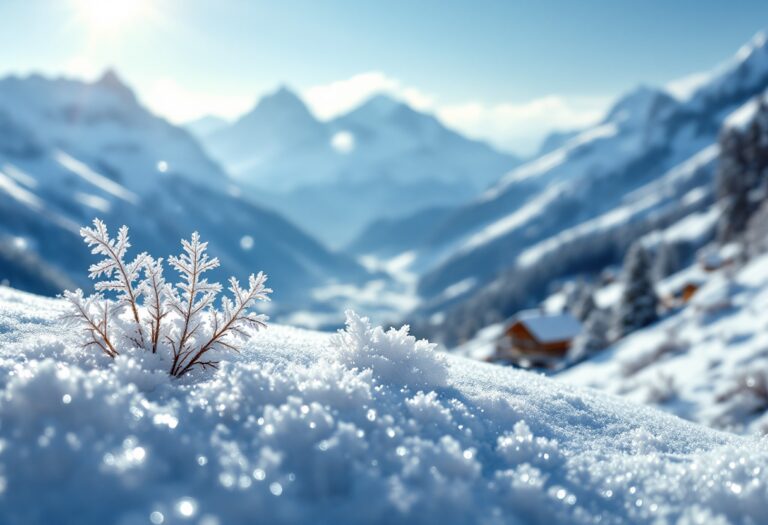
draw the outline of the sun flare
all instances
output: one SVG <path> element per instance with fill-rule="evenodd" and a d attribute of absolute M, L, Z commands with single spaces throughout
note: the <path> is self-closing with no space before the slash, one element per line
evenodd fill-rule
<path fill-rule="evenodd" d="M 72 0 L 79 19 L 87 25 L 89 29 L 99 32 L 106 32 L 115 31 L 139 20 L 149 13 L 149 0 Z"/>

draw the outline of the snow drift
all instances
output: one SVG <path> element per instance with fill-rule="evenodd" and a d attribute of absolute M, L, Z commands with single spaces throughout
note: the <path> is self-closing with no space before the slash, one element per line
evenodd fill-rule
<path fill-rule="evenodd" d="M 91 523 L 143 524 L 196 523 L 207 525 L 253 522 L 284 523 L 758 523 L 766 512 L 768 447 L 764 441 L 721 433 L 603 394 L 523 372 L 436 353 L 429 344 L 408 336 L 406 329 L 385 331 L 350 313 L 347 330 L 335 336 L 276 326 L 258 334 L 240 355 L 231 356 L 217 371 L 201 371 L 174 381 L 149 353 L 128 353 L 115 359 L 79 349 L 77 335 L 61 330 L 59 319 L 66 303 L 0 288 L 0 521 L 6 524 Z"/>

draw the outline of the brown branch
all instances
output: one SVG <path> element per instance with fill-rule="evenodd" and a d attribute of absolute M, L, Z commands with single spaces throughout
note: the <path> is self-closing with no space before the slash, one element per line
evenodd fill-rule
<path fill-rule="evenodd" d="M 108 356 L 112 358 L 116 357 L 119 353 L 111 342 L 108 335 L 108 304 L 103 304 L 104 312 L 102 322 L 95 322 L 84 309 L 81 303 L 71 302 L 77 309 L 77 316 L 87 324 L 86 330 L 90 335 L 92 340 L 83 347 L 86 347 L 95 344 L 105 352 Z M 101 342 L 97 339 L 95 333 L 101 338 Z"/>
<path fill-rule="evenodd" d="M 242 317 L 243 312 L 248 308 L 250 302 L 260 291 L 255 289 L 250 292 L 247 298 L 243 301 L 239 296 L 240 304 L 229 320 L 217 331 L 215 331 L 211 338 L 201 347 L 190 361 L 179 371 L 174 374 L 178 378 L 190 371 L 192 367 L 199 363 L 202 356 L 217 344 L 224 346 L 231 349 L 238 350 L 234 346 L 227 343 L 222 340 L 230 331 L 234 323 L 238 321 L 248 321 L 247 317 Z M 256 324 L 261 324 L 255 321 Z"/>
<path fill-rule="evenodd" d="M 179 362 L 179 355 L 183 352 L 190 335 L 188 334 L 189 326 L 193 314 L 192 309 L 196 292 L 197 280 L 199 276 L 198 268 L 199 248 L 195 244 L 195 248 L 192 271 L 187 275 L 191 275 L 191 280 L 187 308 L 185 312 L 180 312 L 184 318 L 184 326 L 179 341 L 178 348 L 174 348 L 174 357 L 173 364 L 170 374 L 176 376 L 176 367 Z"/>
<path fill-rule="evenodd" d="M 163 308 L 161 300 L 160 283 L 158 277 L 158 270 L 155 268 L 150 271 L 150 290 L 153 296 L 154 305 L 150 309 L 150 314 L 151 318 L 150 325 L 150 335 L 152 347 L 151 346 L 152 353 L 156 353 L 158 346 L 162 319 L 167 315 L 167 311 L 163 312 Z M 161 264 L 163 259 L 160 259 L 157 264 Z"/>

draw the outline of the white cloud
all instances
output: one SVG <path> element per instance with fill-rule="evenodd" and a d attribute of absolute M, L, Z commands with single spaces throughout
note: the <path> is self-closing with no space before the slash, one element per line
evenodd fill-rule
<path fill-rule="evenodd" d="M 318 85 L 303 90 L 302 95 L 308 105 L 319 119 L 329 119 L 346 112 L 357 106 L 375 94 L 388 93 L 408 103 L 416 109 L 424 110 L 430 108 L 433 103 L 432 97 L 415 88 L 405 86 L 398 80 L 379 72 L 374 71 L 355 75 L 347 79 L 336 81 L 328 84 Z"/>
<path fill-rule="evenodd" d="M 182 86 L 172 78 L 160 78 L 151 85 L 148 90 L 143 91 L 141 98 L 152 110 L 177 123 L 184 123 L 203 116 L 212 114 L 231 119 L 241 115 L 253 106 L 253 97 L 224 95 L 195 91 Z"/>
<path fill-rule="evenodd" d="M 544 137 L 550 132 L 556 130 L 569 130 L 584 127 L 597 122 L 604 114 L 612 99 L 605 97 L 565 97 L 554 94 L 522 103 L 503 103 L 494 105 L 472 102 L 461 104 L 441 106 L 436 109 L 436 114 L 445 124 L 474 138 L 486 140 L 502 149 L 527 154 L 534 152 Z"/>

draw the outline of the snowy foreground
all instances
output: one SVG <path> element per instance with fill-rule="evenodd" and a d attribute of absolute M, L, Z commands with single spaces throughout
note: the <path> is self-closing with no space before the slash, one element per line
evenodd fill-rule
<path fill-rule="evenodd" d="M 56 320 L 65 303 L 0 289 L 0 524 L 97 524 L 380 523 L 763 523 L 768 507 L 768 441 L 722 433 L 601 393 L 523 372 L 439 354 L 400 331 L 383 332 L 352 316 L 347 332 L 335 337 L 275 325 L 255 336 L 251 345 L 217 370 L 172 381 L 157 362 L 122 356 L 114 363 L 104 356 L 80 350 Z"/>

